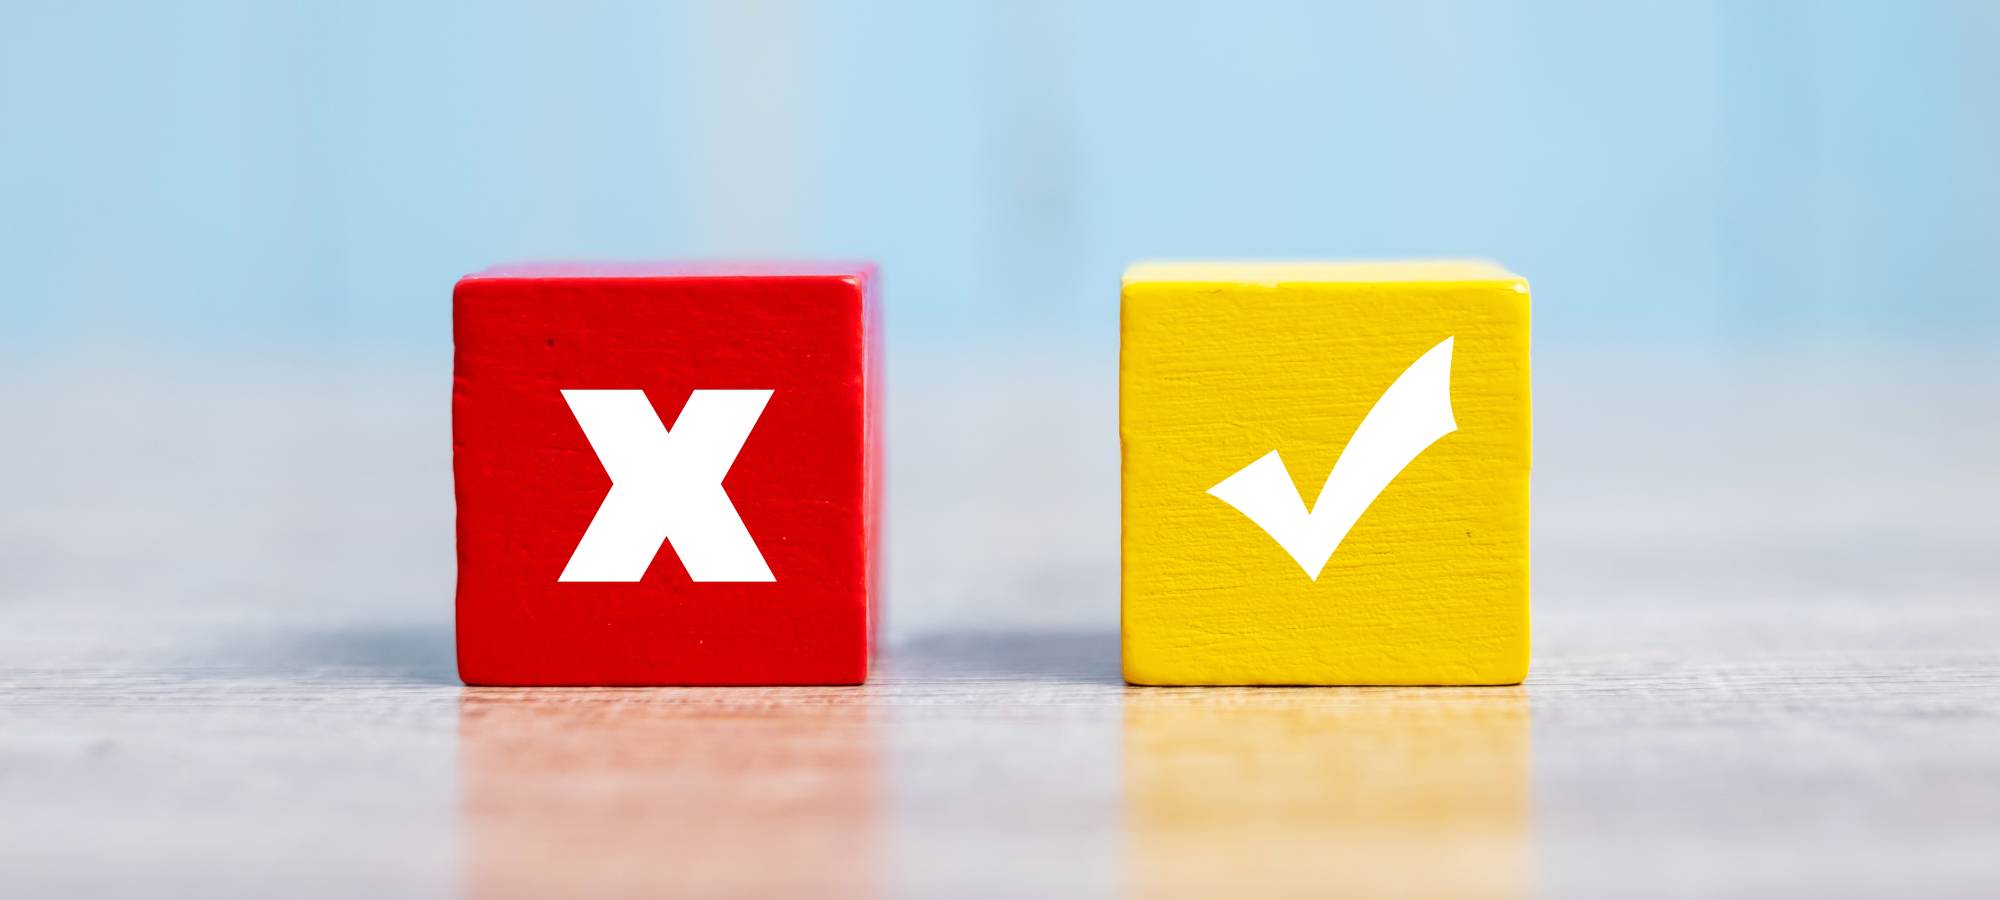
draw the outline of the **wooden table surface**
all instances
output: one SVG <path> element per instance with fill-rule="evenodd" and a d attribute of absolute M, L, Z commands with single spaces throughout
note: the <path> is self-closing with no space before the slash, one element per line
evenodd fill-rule
<path fill-rule="evenodd" d="M 1483 689 L 1144 689 L 1117 679 L 1116 452 L 1110 363 L 917 360 L 893 393 L 889 641 L 870 685 L 835 689 L 466 690 L 452 676 L 449 448 L 443 375 L 434 369 L 355 364 L 14 373 L 1 399 L 0 622 L 0 893 L 9 896 L 1478 896 L 2000 896 L 2000 470 L 1993 370 L 1832 354 L 1768 365 L 1684 359 L 1541 361 L 1538 384 L 1535 664 L 1526 686 Z"/>

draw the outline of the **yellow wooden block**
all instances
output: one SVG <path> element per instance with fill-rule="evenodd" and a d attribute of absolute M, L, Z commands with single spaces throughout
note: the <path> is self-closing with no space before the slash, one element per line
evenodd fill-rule
<path fill-rule="evenodd" d="M 1137 684 L 1512 684 L 1526 677 L 1529 637 L 1530 315 L 1527 282 L 1495 265 L 1476 262 L 1402 263 L 1150 263 L 1128 269 L 1122 290 L 1120 421 L 1123 452 L 1123 653 L 1125 678 Z"/>

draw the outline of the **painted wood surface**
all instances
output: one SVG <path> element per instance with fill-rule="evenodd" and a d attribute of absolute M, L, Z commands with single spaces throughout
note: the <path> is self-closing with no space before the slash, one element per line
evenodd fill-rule
<path fill-rule="evenodd" d="M 454 290 L 453 438 L 458 540 L 458 665 L 466 683 L 496 685 L 847 684 L 865 680 L 870 652 L 880 478 L 879 326 L 872 267 L 661 267 L 550 265 L 499 269 L 466 277 Z"/>
<path fill-rule="evenodd" d="M 918 360 L 890 397 L 893 480 L 887 646 L 873 682 L 860 687 L 535 690 L 460 687 L 453 666 L 450 465 L 441 368 L 269 366 L 36 375 L 37 390 L 0 392 L 0 419 L 16 424 L 0 453 L 0 893 L 20 897 L 161 896 L 425 897 L 590 896 L 1115 897 L 1293 896 L 1983 898 L 2000 892 L 2000 527 L 1993 370 L 1950 355 L 1759 354 L 1538 359 L 1535 663 L 1525 685 L 1499 688 L 1137 688 L 1119 674 L 1115 362 L 977 358 Z"/>
<path fill-rule="evenodd" d="M 1182 264 L 1135 265 L 1125 276 L 1121 322 L 1120 429 L 1123 447 L 1123 611 L 1125 676 L 1143 684 L 1507 684 L 1520 682 L 1528 666 L 1530 406 L 1527 282 L 1497 266 L 1474 263 L 1339 264 Z"/>

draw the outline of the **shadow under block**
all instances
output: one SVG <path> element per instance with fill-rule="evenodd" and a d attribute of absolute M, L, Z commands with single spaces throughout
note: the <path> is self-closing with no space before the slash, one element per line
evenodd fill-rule
<path fill-rule="evenodd" d="M 1121 304 L 1120 424 L 1122 447 L 1122 632 L 1124 676 L 1134 684 L 1513 684 L 1526 677 L 1529 650 L 1530 306 L 1527 282 L 1495 265 L 1470 262 L 1421 263 L 1151 263 L 1127 270 Z"/>
<path fill-rule="evenodd" d="M 459 281 L 454 293 L 455 380 L 452 399 L 458 554 L 457 645 L 461 679 L 475 685 L 752 685 L 857 684 L 867 678 L 877 571 L 881 439 L 879 311 L 872 266 L 544 266 L 491 269 Z"/>

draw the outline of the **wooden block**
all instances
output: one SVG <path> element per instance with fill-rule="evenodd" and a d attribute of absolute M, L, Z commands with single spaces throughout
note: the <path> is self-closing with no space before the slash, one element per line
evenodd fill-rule
<path fill-rule="evenodd" d="M 1524 679 L 1528 662 L 1530 411 L 1528 286 L 1523 279 L 1489 263 L 1153 263 L 1127 270 L 1122 301 L 1120 424 L 1123 450 L 1123 655 L 1126 680 L 1139 684 L 1511 684 Z"/>
<path fill-rule="evenodd" d="M 880 480 L 880 329 L 872 266 L 543 266 L 492 269 L 460 280 L 455 291 L 454 471 L 458 503 L 458 648 L 461 679 L 483 685 L 849 684 L 865 680 L 870 656 Z"/>

